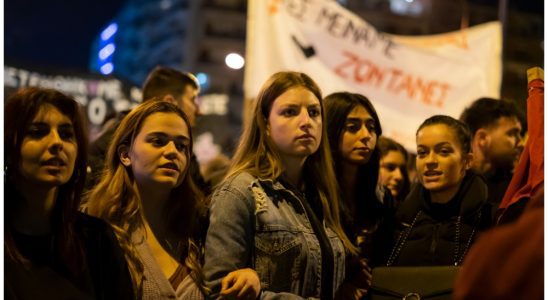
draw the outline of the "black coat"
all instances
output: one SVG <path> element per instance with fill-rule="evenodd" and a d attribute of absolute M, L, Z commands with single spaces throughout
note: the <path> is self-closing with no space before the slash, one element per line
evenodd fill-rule
<path fill-rule="evenodd" d="M 5 299 L 125 299 L 134 299 L 132 283 L 124 255 L 112 230 L 104 221 L 78 212 L 75 228 L 77 236 L 83 243 L 87 267 L 83 272 L 77 275 L 70 275 L 59 261 L 55 259 L 50 246 L 52 236 L 35 237 L 18 234 L 14 235 L 15 241 L 22 254 L 31 261 L 31 265 L 26 267 L 5 255 Z"/>
<path fill-rule="evenodd" d="M 396 228 L 394 236 L 396 241 L 388 261 L 388 265 L 403 266 L 454 265 L 461 263 L 464 256 L 476 237 L 478 232 L 484 230 L 492 224 L 492 204 L 487 202 L 487 187 L 483 179 L 469 171 L 465 176 L 457 193 L 447 204 L 438 204 L 430 202 L 430 193 L 420 184 L 416 185 L 405 200 L 400 206 L 396 214 Z"/>

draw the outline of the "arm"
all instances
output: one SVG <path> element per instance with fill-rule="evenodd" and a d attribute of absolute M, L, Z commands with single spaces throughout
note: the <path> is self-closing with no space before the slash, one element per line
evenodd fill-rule
<path fill-rule="evenodd" d="M 254 230 L 254 207 L 250 198 L 242 192 L 229 187 L 223 187 L 213 194 L 210 215 L 210 224 L 206 238 L 204 271 L 206 283 L 212 290 L 210 297 L 214 299 L 218 298 L 221 288 L 221 282 L 223 278 L 233 271 L 240 269 L 247 268 L 252 266 L 252 253 Z"/>
<path fill-rule="evenodd" d="M 210 212 L 210 223 L 206 238 L 204 272 L 207 286 L 211 289 L 210 299 L 216 299 L 227 296 L 226 290 L 231 287 L 230 283 L 237 285 L 233 275 L 239 275 L 239 269 L 253 268 L 255 213 L 255 203 L 252 194 L 246 190 L 239 190 L 234 186 L 223 186 L 212 195 L 212 204 Z M 259 295 L 259 299 L 303 299 L 296 295 L 288 293 L 278 293 L 262 290 Z M 236 292 L 226 298 L 235 299 L 239 292 Z M 223 284 L 223 280 L 228 276 L 227 283 Z"/>

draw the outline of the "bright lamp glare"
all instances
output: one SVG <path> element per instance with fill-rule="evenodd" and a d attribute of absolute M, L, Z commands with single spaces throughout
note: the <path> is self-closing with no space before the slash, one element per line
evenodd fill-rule
<path fill-rule="evenodd" d="M 231 53 L 227 55 L 225 59 L 225 62 L 227 66 L 233 69 L 240 69 L 244 66 L 245 62 L 243 57 L 240 55 L 236 53 Z"/>
<path fill-rule="evenodd" d="M 118 27 L 116 23 L 111 23 L 101 34 L 101 38 L 104 42 L 105 41 L 112 37 L 117 31 Z"/>
<path fill-rule="evenodd" d="M 114 67 L 112 63 L 106 63 L 100 67 L 100 72 L 105 75 L 111 74 L 114 68 Z"/>
<path fill-rule="evenodd" d="M 208 75 L 204 73 L 200 73 L 196 74 L 196 76 L 200 85 L 202 86 L 206 84 L 207 84 L 208 80 Z"/>
<path fill-rule="evenodd" d="M 112 43 L 110 43 L 107 45 L 99 51 L 99 58 L 102 60 L 104 60 L 110 56 L 115 52 L 115 45 Z"/>

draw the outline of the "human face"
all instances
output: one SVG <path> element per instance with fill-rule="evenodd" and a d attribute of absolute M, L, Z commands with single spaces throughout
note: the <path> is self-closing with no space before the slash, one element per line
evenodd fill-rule
<path fill-rule="evenodd" d="M 196 125 L 196 119 L 199 114 L 199 108 L 196 102 L 198 93 L 198 90 L 190 85 L 187 85 L 184 90 L 178 105 L 188 117 L 190 125 L 193 127 Z"/>
<path fill-rule="evenodd" d="M 376 128 L 375 121 L 367 110 L 363 106 L 358 105 L 349 113 L 346 119 L 346 122 L 340 142 L 340 150 L 342 158 L 348 163 L 361 165 L 366 164 L 369 160 L 375 147 L 377 140 Z"/>
<path fill-rule="evenodd" d="M 143 187 L 158 186 L 174 188 L 178 186 L 182 181 L 186 173 L 189 154 L 190 141 L 189 129 L 182 118 L 178 115 L 174 113 L 155 113 L 148 116 L 143 123 L 141 129 L 137 135 L 127 155 L 121 154 L 121 160 L 124 165 L 131 167 L 135 180 L 138 186 Z"/>
<path fill-rule="evenodd" d="M 322 136 L 322 113 L 319 99 L 310 91 L 302 87 L 296 87 L 288 90 L 275 99 L 272 105 L 268 120 L 267 133 L 277 147 L 283 158 L 295 157 L 304 158 L 314 153 L 318 150 Z"/>
<path fill-rule="evenodd" d="M 73 125 L 70 119 L 59 111 L 54 105 L 46 104 L 40 108 L 30 125 L 25 132 L 21 146 L 21 160 L 19 166 L 19 172 L 21 176 L 23 188 L 31 188 L 41 186 L 53 187 L 62 185 L 68 182 L 73 174 L 78 148 Z"/>
<path fill-rule="evenodd" d="M 459 188 L 461 182 L 469 165 L 471 155 L 462 153 L 461 145 L 453 129 L 444 124 L 437 124 L 423 127 L 417 134 L 417 155 L 416 162 L 417 172 L 420 181 L 426 189 L 430 191 L 433 200 L 440 199 L 436 202 L 447 202 L 455 195 Z"/>
<path fill-rule="evenodd" d="M 495 124 L 487 128 L 487 146 L 486 155 L 494 166 L 502 169 L 511 170 L 515 161 L 519 158 L 520 152 L 519 145 L 521 138 L 521 124 L 517 118 L 513 117 L 502 117 L 497 120 Z"/>
<path fill-rule="evenodd" d="M 399 151 L 394 150 L 390 150 L 385 156 L 381 158 L 380 162 L 380 166 L 379 173 L 380 183 L 385 186 L 389 189 L 393 197 L 397 197 L 403 187 L 404 183 L 404 171 L 406 167 L 406 163 L 404 155 Z"/>

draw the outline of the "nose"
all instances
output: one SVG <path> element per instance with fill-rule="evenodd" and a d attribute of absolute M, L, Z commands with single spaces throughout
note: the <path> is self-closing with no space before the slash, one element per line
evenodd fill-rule
<path fill-rule="evenodd" d="M 371 139 L 372 135 L 370 131 L 366 126 L 367 125 L 363 124 L 360 129 L 358 133 L 359 135 L 360 140 L 367 141 Z"/>
<path fill-rule="evenodd" d="M 396 168 L 393 173 L 393 179 L 399 182 L 402 181 L 403 181 L 403 174 L 401 168 Z"/>
<path fill-rule="evenodd" d="M 300 116 L 299 114 L 300 126 L 302 128 L 310 128 L 311 126 L 311 118 L 307 109 L 301 109 Z"/>
<path fill-rule="evenodd" d="M 433 167 L 437 165 L 437 155 L 433 152 L 435 151 L 431 151 L 424 159 L 424 161 L 427 167 Z"/>
<path fill-rule="evenodd" d="M 49 139 L 50 145 L 49 143 L 49 148 L 50 152 L 56 154 L 62 150 L 63 148 L 63 142 L 57 130 L 51 130 L 50 132 Z"/>
<path fill-rule="evenodd" d="M 171 141 L 167 143 L 164 149 L 164 153 L 167 158 L 172 159 L 176 158 L 178 154 L 178 150 L 176 146 L 174 141 Z"/>

